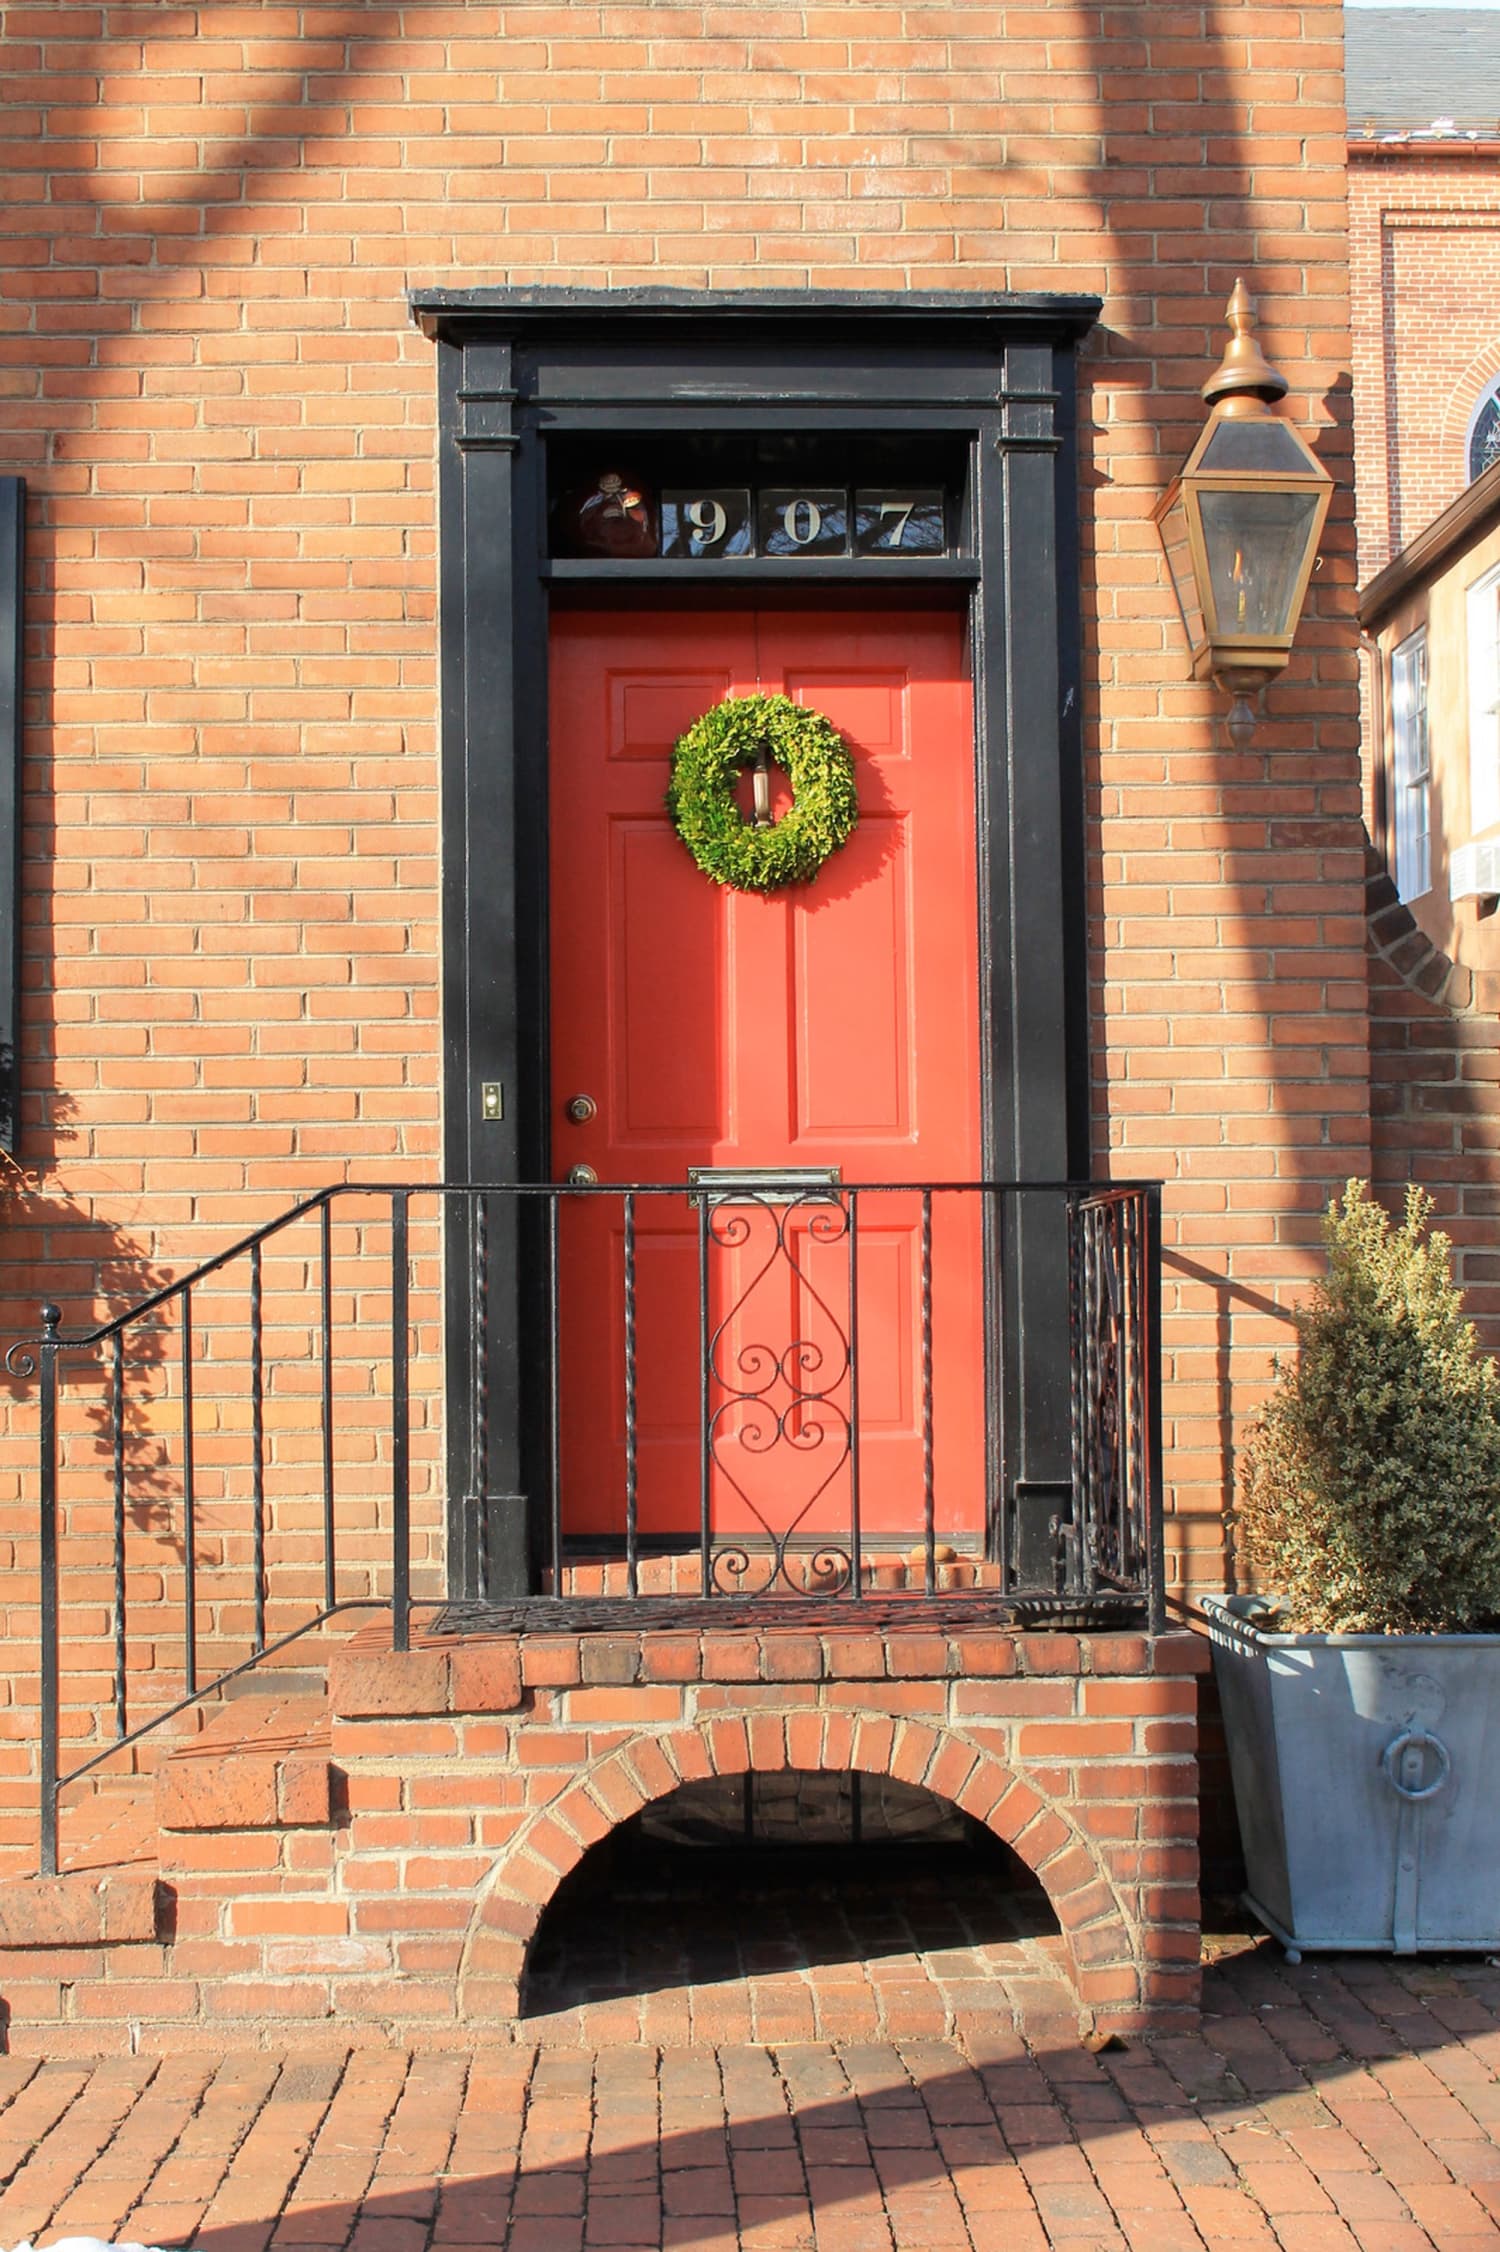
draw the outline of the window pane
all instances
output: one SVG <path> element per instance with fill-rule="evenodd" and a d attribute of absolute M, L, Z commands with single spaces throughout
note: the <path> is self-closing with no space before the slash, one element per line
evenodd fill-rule
<path fill-rule="evenodd" d="M 1483 404 L 1473 426 L 1469 444 L 1469 477 L 1474 479 L 1500 459 L 1500 397 L 1493 390 Z"/>
<path fill-rule="evenodd" d="M 1470 834 L 1480 833 L 1500 823 L 1500 720 L 1496 714 L 1500 699 L 1500 650 L 1497 646 L 1497 627 L 1500 623 L 1497 599 L 1500 595 L 1500 575 L 1491 574 L 1469 590 L 1467 647 L 1469 706 Z"/>
<path fill-rule="evenodd" d="M 1431 888 L 1430 775 L 1428 728 L 1426 632 L 1420 632 L 1401 644 L 1392 657 L 1391 692 L 1393 738 L 1393 786 L 1394 878 L 1400 898 L 1409 902 Z"/>

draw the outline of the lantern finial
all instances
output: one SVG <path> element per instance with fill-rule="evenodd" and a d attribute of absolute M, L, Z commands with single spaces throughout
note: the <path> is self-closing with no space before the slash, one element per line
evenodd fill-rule
<path fill-rule="evenodd" d="M 1235 413 L 1237 399 L 1247 402 L 1238 412 L 1256 412 L 1250 401 L 1269 403 L 1286 395 L 1289 383 L 1266 359 L 1254 335 L 1256 308 L 1243 280 L 1237 279 L 1226 309 L 1226 318 L 1232 334 L 1220 366 L 1202 387 L 1202 397 L 1211 404 L 1223 401 L 1220 412 Z"/>

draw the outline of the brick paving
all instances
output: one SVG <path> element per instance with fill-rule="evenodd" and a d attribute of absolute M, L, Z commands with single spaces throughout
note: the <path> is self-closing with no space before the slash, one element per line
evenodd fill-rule
<path fill-rule="evenodd" d="M 1075 2040 L 996 2027 L 958 2040 L 657 2046 L 637 2039 L 591 2050 L 526 2043 L 460 2054 L 299 2043 L 295 2055 L 191 2053 L 96 2062 L 0 2057 L 0 2244 L 79 2233 L 222 2252 L 466 2252 L 667 2252 L 1044 2252 L 1220 2252 L 1471 2252 L 1500 2243 L 1500 1970 L 1484 1963 L 1347 1960 L 1288 1967 L 1268 1942 L 1210 1968 L 1202 2030 L 1092 2054 Z"/>

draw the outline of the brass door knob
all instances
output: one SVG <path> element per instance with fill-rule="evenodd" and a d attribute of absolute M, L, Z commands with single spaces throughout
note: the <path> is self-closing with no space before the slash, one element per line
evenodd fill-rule
<path fill-rule="evenodd" d="M 596 1170 L 588 1164 L 577 1164 L 570 1168 L 567 1178 L 570 1186 L 596 1186 L 599 1178 Z"/>
<path fill-rule="evenodd" d="M 565 1107 L 567 1118 L 573 1123 L 579 1125 L 587 1124 L 597 1116 L 597 1104 L 593 1098 L 586 1094 L 577 1094 L 568 1101 Z"/>

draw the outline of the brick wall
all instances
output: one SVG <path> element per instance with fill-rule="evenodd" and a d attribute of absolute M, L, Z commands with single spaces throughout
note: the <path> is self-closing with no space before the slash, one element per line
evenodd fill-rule
<path fill-rule="evenodd" d="M 1082 458 L 1085 711 L 1100 1162 L 1167 1180 L 1166 1419 L 1175 1553 L 1215 1581 L 1236 1414 L 1263 1383 L 1283 1300 L 1309 1273 L 1320 1204 L 1369 1155 L 1356 716 L 1340 22 L 1333 0 L 1215 7 L 911 5 L 282 5 L 273 0 L 57 5 L 8 11 L 5 226 L 12 265 L 0 306 L 0 463 L 31 481 L 26 879 L 25 1158 L 0 1312 L 11 1331 L 46 1288 L 76 1321 L 333 1178 L 435 1175 L 439 1150 L 433 353 L 405 317 L 408 284 L 532 283 L 1099 289 L 1107 303 L 1087 356 Z M 1258 289 L 1264 345 L 1292 382 L 1288 408 L 1342 482 L 1307 628 L 1249 751 L 1226 748 L 1217 693 L 1192 683 L 1149 511 L 1201 423 L 1198 387 L 1221 351 L 1223 302 L 1241 270 Z M 0 1462 L 0 1500 L 20 1505 L 32 1424 L 26 1395 Z M 68 1528 L 76 1558 L 100 1529 L 97 1490 Z M 168 1434 L 160 1502 L 146 1527 L 172 1530 Z M 436 1432 L 428 1442 L 424 1523 L 436 1523 Z"/>
<path fill-rule="evenodd" d="M 1350 286 L 1359 500 L 1359 576 L 1366 583 L 1468 485 L 1467 432 L 1479 401 L 1500 373 L 1500 343 L 1492 312 L 1500 281 L 1500 157 L 1492 148 L 1479 154 L 1406 152 L 1378 155 L 1355 146 L 1349 152 Z"/>
<path fill-rule="evenodd" d="M 1437 1220 L 1453 1242 L 1455 1272 L 1486 1350 L 1500 1353 L 1500 1264 L 1495 1251 L 1495 1220 L 1500 1211 L 1500 976 L 1453 961 L 1424 934 L 1401 902 L 1378 854 L 1370 852 L 1368 899 L 1371 955 L 1371 1079 L 1373 1176 L 1391 1206 L 1398 1209 L 1408 1182 L 1416 1181 L 1434 1196 Z"/>

